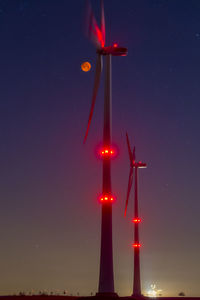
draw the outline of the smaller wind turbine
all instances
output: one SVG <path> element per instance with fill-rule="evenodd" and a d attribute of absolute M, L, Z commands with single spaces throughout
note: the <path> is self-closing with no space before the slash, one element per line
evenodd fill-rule
<path fill-rule="evenodd" d="M 134 170 L 135 169 L 134 195 L 134 217 L 132 221 L 134 225 L 134 242 L 132 245 L 134 249 L 134 269 L 133 288 L 133 292 L 132 296 L 136 297 L 140 297 L 141 295 L 141 289 L 140 268 L 140 249 L 141 245 L 139 241 L 139 225 L 141 221 L 141 218 L 139 217 L 138 200 L 138 168 L 146 168 L 147 164 L 140 161 L 136 163 L 135 146 L 132 153 L 131 149 L 128 135 L 126 132 L 126 136 L 128 149 L 130 161 L 130 168 L 127 193 L 125 208 L 125 217 L 126 215 L 129 198 L 133 182 Z"/>

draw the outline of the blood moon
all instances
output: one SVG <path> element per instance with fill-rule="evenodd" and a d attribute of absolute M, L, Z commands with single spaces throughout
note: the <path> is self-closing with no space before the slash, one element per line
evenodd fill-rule
<path fill-rule="evenodd" d="M 91 64 L 88 62 L 83 62 L 81 65 L 81 67 L 82 71 L 86 72 L 90 71 L 91 67 Z"/>

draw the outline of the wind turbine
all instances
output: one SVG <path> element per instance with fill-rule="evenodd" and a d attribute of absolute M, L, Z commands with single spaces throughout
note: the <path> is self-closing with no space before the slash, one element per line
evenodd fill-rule
<path fill-rule="evenodd" d="M 134 225 L 134 242 L 132 246 L 134 250 L 134 266 L 133 287 L 133 292 L 132 296 L 135 297 L 140 297 L 141 295 L 141 289 L 140 268 L 140 249 L 141 245 L 139 239 L 139 225 L 141 221 L 141 218 L 139 217 L 138 196 L 138 169 L 141 168 L 146 168 L 147 164 L 140 161 L 136 163 L 135 146 L 132 153 L 131 149 L 128 135 L 126 132 L 126 137 L 129 155 L 130 163 L 130 168 L 127 193 L 125 208 L 125 217 L 126 215 L 129 198 L 133 182 L 134 173 L 134 169 L 135 171 L 134 193 L 134 217 L 132 221 Z"/>
<path fill-rule="evenodd" d="M 87 18 L 87 36 L 92 42 L 96 48 L 97 57 L 95 75 L 91 106 L 88 121 L 87 127 L 84 139 L 84 143 L 86 142 L 92 118 L 97 95 L 99 86 L 102 69 L 103 65 L 102 64 L 103 56 L 105 59 L 105 72 L 104 95 L 104 113 L 103 136 L 103 147 L 101 150 L 103 165 L 103 179 L 102 194 L 100 198 L 100 201 L 102 205 L 101 232 L 101 242 L 100 265 L 98 295 L 116 295 L 114 291 L 113 259 L 112 232 L 112 205 L 114 198 L 112 194 L 111 179 L 111 159 L 114 153 L 111 140 L 111 113 L 112 109 L 111 98 L 111 56 L 127 56 L 127 49 L 120 47 L 116 44 L 112 46 L 105 46 L 105 22 L 103 1 L 101 1 L 101 23 L 100 28 L 97 24 L 89 2 L 88 1 Z"/>

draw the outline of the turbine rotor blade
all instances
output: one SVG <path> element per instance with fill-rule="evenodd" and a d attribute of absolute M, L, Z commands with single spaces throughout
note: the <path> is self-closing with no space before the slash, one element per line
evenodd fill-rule
<path fill-rule="evenodd" d="M 97 49 L 101 49 L 103 44 L 103 38 L 102 33 L 100 29 L 94 16 L 90 2 L 89 3 L 89 0 L 87 2 L 86 12 L 85 25 L 85 31 L 86 35 L 89 39 L 95 46 Z"/>
<path fill-rule="evenodd" d="M 136 159 L 136 155 L 135 150 L 136 150 L 134 145 L 133 151 L 132 158 L 133 156 L 133 161 L 137 160 Z"/>
<path fill-rule="evenodd" d="M 93 90 L 92 101 L 89 115 L 87 127 L 86 132 L 83 143 L 85 143 L 87 138 L 91 122 L 94 110 L 94 108 L 96 100 L 98 90 L 100 82 L 101 73 L 102 69 L 102 58 L 100 54 L 98 54 L 97 57 L 96 68 L 95 75 L 94 86 Z"/>
<path fill-rule="evenodd" d="M 128 149 L 130 161 L 132 164 L 133 159 L 133 155 L 131 149 L 129 139 L 127 131 L 126 133 L 126 137 Z"/>
<path fill-rule="evenodd" d="M 104 5 L 103 0 L 101 0 L 101 31 L 102 35 L 103 47 L 105 44 L 105 18 L 104 9 Z"/>
<path fill-rule="evenodd" d="M 133 179 L 133 167 L 130 168 L 129 176 L 128 185 L 127 194 L 125 206 L 125 212 L 124 216 L 126 216 L 126 215 L 128 204 L 130 193 L 132 187 Z"/>

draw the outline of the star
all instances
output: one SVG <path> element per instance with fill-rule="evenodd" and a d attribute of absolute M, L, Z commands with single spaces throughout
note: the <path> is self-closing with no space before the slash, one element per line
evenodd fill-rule
<path fill-rule="evenodd" d="M 195 35 L 196 39 L 200 40 L 200 33 L 196 33 Z"/>

